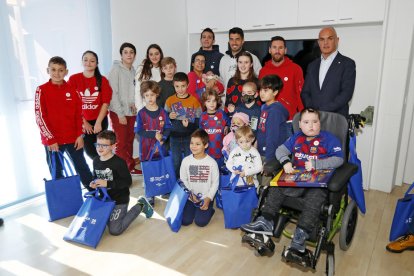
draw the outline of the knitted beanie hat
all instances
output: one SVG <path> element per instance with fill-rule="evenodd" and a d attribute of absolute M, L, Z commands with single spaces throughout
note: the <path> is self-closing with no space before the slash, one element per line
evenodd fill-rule
<path fill-rule="evenodd" d="M 236 112 L 233 116 L 233 118 L 239 118 L 244 124 L 248 125 L 249 123 L 249 116 L 246 114 L 242 112 Z"/>

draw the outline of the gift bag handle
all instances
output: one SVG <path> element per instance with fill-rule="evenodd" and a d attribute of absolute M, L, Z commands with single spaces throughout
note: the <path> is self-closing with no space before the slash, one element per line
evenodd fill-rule
<path fill-rule="evenodd" d="M 245 185 L 239 186 L 237 186 L 238 181 L 240 177 L 240 175 L 238 174 L 231 179 L 230 180 L 230 187 L 233 192 L 238 192 L 234 190 L 237 188 L 238 190 L 242 188 L 249 187 L 250 187 L 245 181 L 243 177 L 241 178 L 244 184 Z M 242 165 L 238 166 L 233 166 L 233 170 L 236 170 L 241 171 L 242 169 Z"/>
<path fill-rule="evenodd" d="M 57 168 L 56 161 L 56 155 L 57 155 L 61 164 L 61 165 L 66 177 L 75 175 L 74 174 L 73 171 L 70 165 L 69 161 L 60 150 L 56 152 L 52 152 L 52 157 L 51 155 L 52 163 L 52 179 L 56 179 Z M 69 176 L 68 171 L 69 169 L 70 174 Z"/>
<path fill-rule="evenodd" d="M 107 188 L 102 187 L 98 187 L 98 188 L 92 191 L 88 192 L 84 194 L 84 198 L 94 197 L 101 201 L 112 201 L 111 197 L 109 196 L 107 192 Z M 102 198 L 98 195 L 100 195 L 100 192 L 102 192 L 103 196 Z"/>
<path fill-rule="evenodd" d="M 200 199 L 200 202 L 196 203 L 193 202 L 195 207 L 202 207 L 200 206 L 204 205 L 204 200 L 202 199 L 202 195 L 201 193 L 195 194 L 185 186 L 185 185 L 180 178 L 179 180 L 178 178 L 177 183 L 182 189 L 183 189 L 186 194 L 187 192 L 188 197 L 191 197 L 193 195 L 198 199 Z"/>
<path fill-rule="evenodd" d="M 351 136 L 349 143 L 349 155 L 357 156 L 356 149 L 356 136 Z"/>
<path fill-rule="evenodd" d="M 161 157 L 164 158 L 164 155 L 162 151 L 162 146 L 158 140 L 157 140 L 154 146 L 151 150 L 150 152 L 150 156 L 148 160 L 151 161 L 153 159 L 153 155 L 154 155 L 156 149 L 158 148 L 158 151 Z"/>
<path fill-rule="evenodd" d="M 405 195 L 405 197 L 409 195 L 408 194 L 412 191 L 410 190 L 413 190 L 414 186 L 414 182 L 413 182 L 406 192 Z"/>

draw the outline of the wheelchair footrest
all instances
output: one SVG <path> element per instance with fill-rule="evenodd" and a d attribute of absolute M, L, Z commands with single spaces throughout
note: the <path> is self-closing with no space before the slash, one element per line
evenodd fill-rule
<path fill-rule="evenodd" d="M 313 254 L 310 250 L 306 249 L 304 253 L 298 251 L 294 249 L 289 247 L 286 250 L 286 246 L 282 253 L 282 260 L 283 260 L 288 263 L 290 262 L 299 265 L 303 267 L 308 268 L 314 269 L 315 268 L 314 263 L 314 258 Z"/>
<path fill-rule="evenodd" d="M 255 249 L 258 254 L 258 255 L 262 256 L 266 255 L 269 256 L 273 254 L 275 247 L 275 245 L 271 238 L 265 235 L 261 234 L 249 233 L 247 233 L 243 235 L 242 239 L 242 243 L 246 243 L 248 244 Z"/>

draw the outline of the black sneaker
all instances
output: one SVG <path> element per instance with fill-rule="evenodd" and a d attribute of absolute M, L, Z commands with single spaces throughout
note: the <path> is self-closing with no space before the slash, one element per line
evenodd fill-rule
<path fill-rule="evenodd" d="M 267 220 L 262 216 L 259 216 L 256 220 L 256 221 L 246 224 L 241 225 L 240 228 L 242 230 L 249 233 L 256 233 L 271 236 L 273 235 L 273 223 Z"/>

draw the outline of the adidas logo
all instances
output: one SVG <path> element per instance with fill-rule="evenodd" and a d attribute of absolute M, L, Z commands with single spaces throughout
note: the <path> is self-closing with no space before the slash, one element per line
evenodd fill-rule
<path fill-rule="evenodd" d="M 97 98 L 99 94 L 99 91 L 97 91 L 91 94 L 89 89 L 87 88 L 84 92 L 80 92 L 80 94 L 82 98 L 82 102 L 86 104 L 89 104 L 94 102 Z"/>

